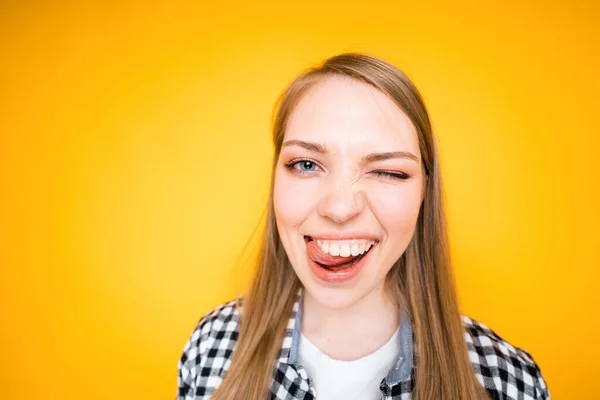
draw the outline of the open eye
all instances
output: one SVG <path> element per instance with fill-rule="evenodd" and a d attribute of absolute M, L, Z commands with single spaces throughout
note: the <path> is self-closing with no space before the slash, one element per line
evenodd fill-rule
<path fill-rule="evenodd" d="M 309 160 L 304 160 L 300 161 L 295 162 L 295 167 L 304 172 L 308 172 L 316 170 L 317 166 L 313 161 Z"/>
<path fill-rule="evenodd" d="M 320 167 L 316 162 L 310 159 L 294 159 L 285 164 L 285 167 L 294 172 L 302 175 L 311 173 L 319 171 Z"/>

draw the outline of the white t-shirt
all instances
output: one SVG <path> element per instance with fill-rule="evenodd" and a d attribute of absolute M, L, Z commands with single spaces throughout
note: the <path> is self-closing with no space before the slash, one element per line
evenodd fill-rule
<path fill-rule="evenodd" d="M 302 334 L 300 342 L 299 355 L 299 362 L 306 370 L 313 383 L 318 400 L 377 400 L 381 399 L 380 383 L 394 365 L 398 358 L 400 349 L 398 329 L 385 345 L 374 352 L 360 359 L 352 361 L 343 361 L 332 359 L 316 347 Z"/>

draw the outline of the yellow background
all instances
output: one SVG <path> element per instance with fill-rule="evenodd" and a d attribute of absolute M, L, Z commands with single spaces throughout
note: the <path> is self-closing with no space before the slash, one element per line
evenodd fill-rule
<path fill-rule="evenodd" d="M 351 50 L 372 53 L 395 63 L 415 81 L 430 108 L 441 149 L 458 286 L 465 313 L 486 323 L 506 339 L 534 354 L 556 399 L 596 399 L 599 352 L 599 213 L 598 120 L 600 12 L 598 2 L 522 2 L 474 3 L 379 1 L 305 2 L 196 2 L 72 4 L 67 3 L 3 2 L 0 6 L 0 302 L 2 308 L 0 386 L 1 399 L 162 399 L 175 397 L 177 360 L 194 325 L 203 313 L 239 293 L 248 274 L 242 251 L 258 221 L 266 200 L 271 150 L 268 131 L 271 109 L 282 88 L 301 70 L 333 54 Z"/>

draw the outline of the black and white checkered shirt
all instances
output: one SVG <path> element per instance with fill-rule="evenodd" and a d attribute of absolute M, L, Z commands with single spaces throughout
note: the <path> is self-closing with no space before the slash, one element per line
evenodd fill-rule
<path fill-rule="evenodd" d="M 487 390 L 491 399 L 529 400 L 534 399 L 551 399 L 540 370 L 532 358 L 526 351 L 514 347 L 484 325 L 464 316 L 463 323 L 469 356 L 477 378 Z M 178 400 L 193 400 L 208 399 L 221 382 L 231 363 L 232 356 L 239 334 L 239 317 L 236 302 L 232 301 L 218 307 L 204 316 L 199 322 L 186 345 L 179 363 L 178 386 Z M 298 363 L 298 356 L 300 336 L 301 302 L 299 297 L 292 312 L 271 383 L 271 399 L 316 399 L 316 394 L 306 370 Z M 410 400 L 413 384 L 413 356 L 412 327 L 406 314 L 402 312 L 400 327 L 400 352 L 397 362 L 380 384 L 381 400 Z"/>

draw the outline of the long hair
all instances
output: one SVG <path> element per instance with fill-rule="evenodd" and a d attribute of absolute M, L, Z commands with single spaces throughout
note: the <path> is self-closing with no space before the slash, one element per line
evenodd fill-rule
<path fill-rule="evenodd" d="M 425 105 L 417 89 L 403 73 L 389 63 L 371 56 L 359 54 L 343 54 L 331 58 L 296 78 L 281 96 L 275 109 L 272 129 L 274 149 L 273 170 L 266 220 L 256 273 L 244 300 L 240 333 L 229 370 L 212 397 L 217 400 L 250 399 L 261 400 L 268 398 L 269 387 L 291 312 L 301 285 L 290 263 L 278 234 L 273 207 L 273 180 L 288 120 L 295 107 L 307 92 L 324 77 L 335 75 L 350 77 L 373 86 L 389 97 L 412 122 L 418 136 L 424 174 L 424 194 L 414 234 L 405 252 L 390 270 L 386 278 L 386 287 L 398 304 L 406 309 L 412 318 L 414 335 L 416 364 L 412 397 L 417 400 L 460 399 L 486 399 L 485 391 L 476 378 L 468 356 L 451 268 L 438 155 L 431 125 Z"/>

